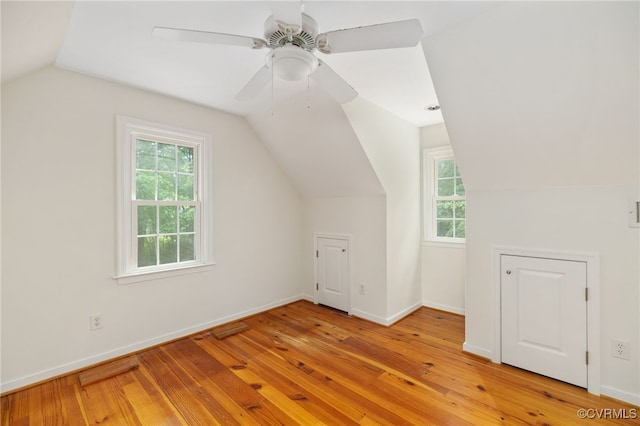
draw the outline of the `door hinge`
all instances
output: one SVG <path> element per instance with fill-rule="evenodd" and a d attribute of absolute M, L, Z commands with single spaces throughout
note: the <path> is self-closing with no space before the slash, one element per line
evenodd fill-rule
<path fill-rule="evenodd" d="M 316 290 L 319 290 L 319 286 L 317 282 L 316 285 Z"/>
<path fill-rule="evenodd" d="M 589 363 L 589 353 L 590 352 L 586 351 L 586 355 L 585 360 L 587 366 Z"/>
<path fill-rule="evenodd" d="M 588 289 L 589 288 L 585 287 L 585 301 L 588 301 Z"/>
<path fill-rule="evenodd" d="M 316 258 L 320 257 L 319 256 L 319 253 L 317 249 L 316 251 Z"/>

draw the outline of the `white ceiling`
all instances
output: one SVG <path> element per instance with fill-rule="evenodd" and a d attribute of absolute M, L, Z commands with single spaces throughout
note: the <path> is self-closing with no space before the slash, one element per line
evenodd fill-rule
<path fill-rule="evenodd" d="M 340 105 L 317 86 L 307 88 L 306 81 L 293 83 L 275 79 L 272 90 L 268 86 L 254 101 L 236 102 L 235 95 L 263 64 L 267 51 L 239 47 L 172 42 L 152 36 L 155 25 L 235 34 L 263 38 L 263 23 L 271 14 L 273 2 L 223 1 L 104 1 L 82 0 L 74 2 L 48 1 L 35 2 L 3 0 L 0 4 L 2 11 L 2 82 L 7 81 L 46 66 L 52 65 L 244 116 L 262 141 L 301 193 L 308 197 L 334 197 L 380 194 L 384 191 Z M 303 10 L 318 22 L 320 32 L 415 18 L 419 19 L 424 30 L 423 40 L 417 47 L 327 55 L 315 53 L 359 92 L 359 101 L 366 101 L 420 127 L 442 122 L 442 112 L 425 112 L 425 106 L 438 103 L 425 58 L 422 44 L 431 36 L 482 13 L 501 2 L 425 1 L 326 1 L 304 0 Z"/>
<path fill-rule="evenodd" d="M 241 115 L 247 115 L 271 108 L 274 97 L 280 99 L 305 91 L 307 87 L 275 80 L 273 94 L 268 86 L 254 101 L 239 102 L 234 99 L 237 93 L 263 64 L 267 49 L 256 50 L 240 47 L 169 41 L 155 37 L 151 33 L 155 25 L 236 34 L 262 38 L 264 22 L 271 14 L 270 2 L 225 1 L 173 2 L 144 1 L 140 2 L 117 1 L 109 2 L 79 1 L 74 4 L 64 40 L 56 61 L 56 66 L 138 87 Z M 442 121 L 441 113 L 424 111 L 425 106 L 438 103 L 422 49 L 419 45 L 414 48 L 395 49 L 326 55 L 316 51 L 317 56 L 327 63 L 358 91 L 360 96 L 418 126 L 434 124 Z M 492 3 L 480 2 L 441 2 L 423 1 L 401 2 L 361 1 L 357 2 L 305 0 L 302 9 L 317 21 L 321 32 L 413 18 L 420 20 L 426 35 L 439 31 L 487 8 Z"/>
<path fill-rule="evenodd" d="M 342 108 L 336 107 L 331 98 L 318 87 L 313 87 L 310 92 L 314 102 L 309 110 L 304 106 L 307 99 L 305 92 L 293 97 L 286 102 L 278 104 L 274 113 L 267 111 L 248 115 L 248 121 L 277 162 L 292 180 L 300 192 L 309 198 L 316 198 L 381 195 L 385 192 L 356 134 Z"/>

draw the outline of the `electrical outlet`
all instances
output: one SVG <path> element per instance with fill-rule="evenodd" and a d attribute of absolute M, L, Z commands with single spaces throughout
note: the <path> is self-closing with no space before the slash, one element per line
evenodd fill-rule
<path fill-rule="evenodd" d="M 629 358 L 629 342 L 617 339 L 611 339 L 611 344 L 612 356 L 618 358 L 628 360 Z"/>
<path fill-rule="evenodd" d="M 103 328 L 103 314 L 94 314 L 90 316 L 90 327 L 91 331 L 101 329 Z"/>
<path fill-rule="evenodd" d="M 359 292 L 361 295 L 365 295 L 365 287 L 362 283 L 359 288 Z"/>

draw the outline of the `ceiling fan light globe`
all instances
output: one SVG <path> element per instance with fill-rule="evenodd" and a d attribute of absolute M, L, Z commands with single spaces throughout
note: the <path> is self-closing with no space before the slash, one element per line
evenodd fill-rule
<path fill-rule="evenodd" d="M 273 69 L 274 75 L 281 79 L 289 81 L 297 81 L 306 78 L 318 68 L 318 59 L 310 52 L 296 46 L 284 46 L 274 49 L 267 57 L 267 66 Z"/>

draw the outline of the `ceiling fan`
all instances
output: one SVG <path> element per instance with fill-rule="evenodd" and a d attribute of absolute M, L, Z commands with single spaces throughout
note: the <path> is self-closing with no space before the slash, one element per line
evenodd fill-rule
<path fill-rule="evenodd" d="M 155 27 L 152 34 L 169 40 L 229 45 L 259 49 L 269 49 L 264 65 L 237 94 L 236 99 L 241 101 L 253 99 L 275 76 L 285 80 L 294 81 L 310 77 L 341 104 L 354 100 L 358 93 L 341 77 L 323 61 L 314 55 L 315 50 L 325 54 L 407 47 L 416 46 L 424 33 L 418 19 L 413 19 L 352 28 L 319 33 L 316 21 L 310 16 L 301 12 L 299 4 L 296 11 L 290 7 L 279 7 L 272 5 L 273 15 L 268 17 L 264 25 L 264 39 L 246 36 L 196 30 L 164 27 Z"/>

